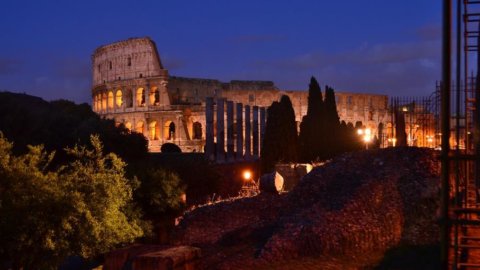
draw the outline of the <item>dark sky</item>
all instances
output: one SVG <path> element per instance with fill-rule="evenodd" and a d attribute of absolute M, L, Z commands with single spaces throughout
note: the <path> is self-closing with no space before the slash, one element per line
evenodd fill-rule
<path fill-rule="evenodd" d="M 131 37 L 149 36 L 156 42 L 162 62 L 171 75 L 219 79 L 225 81 L 236 79 L 259 80 L 273 80 L 280 89 L 306 90 L 311 75 L 316 76 L 321 85 L 329 84 L 339 91 L 382 93 L 392 95 L 427 95 L 434 90 L 435 80 L 440 78 L 440 42 L 441 0 L 404 0 L 400 1 L 370 0 L 363 1 L 355 0 L 330 1 L 316 0 L 258 0 L 220 1 L 206 0 L 176 1 L 154 0 L 150 1 L 88 0 L 2 0 L 0 8 L 0 89 L 37 95 L 49 100 L 63 98 L 81 102 L 90 102 L 91 72 L 90 68 L 91 54 L 96 47 Z"/>

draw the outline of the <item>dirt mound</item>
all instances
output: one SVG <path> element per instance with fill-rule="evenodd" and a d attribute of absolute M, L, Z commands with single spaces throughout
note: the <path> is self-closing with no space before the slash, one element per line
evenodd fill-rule
<path fill-rule="evenodd" d="M 435 216 L 438 207 L 439 177 L 439 166 L 436 154 L 431 150 L 415 148 L 396 148 L 345 154 L 314 170 L 303 178 L 297 187 L 285 195 L 262 195 L 200 208 L 186 215 L 177 231 L 179 244 L 196 245 L 202 247 L 204 256 L 202 264 L 206 268 L 234 269 L 261 268 L 276 265 L 278 269 L 295 267 L 310 268 L 298 263 L 308 261 L 315 265 L 324 264 L 324 269 L 334 269 L 339 267 L 345 269 L 376 265 L 382 258 L 386 251 L 400 245 L 429 245 L 437 241 L 438 229 Z"/>

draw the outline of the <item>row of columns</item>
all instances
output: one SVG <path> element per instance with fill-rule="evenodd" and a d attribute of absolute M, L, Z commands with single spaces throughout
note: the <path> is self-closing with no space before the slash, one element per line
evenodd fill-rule
<path fill-rule="evenodd" d="M 206 139 L 205 154 L 210 160 L 214 160 L 218 163 L 257 159 L 260 155 L 261 143 L 264 136 L 266 120 L 266 112 L 264 107 L 252 106 L 247 105 L 245 106 L 241 103 L 235 103 L 232 101 L 227 101 L 223 98 L 216 99 L 216 138 L 217 146 L 215 150 L 214 125 L 214 121 L 215 109 L 213 97 L 207 97 L 206 102 Z M 234 141 L 235 137 L 234 126 L 234 107 L 236 111 L 236 141 Z M 225 103 L 226 105 L 226 122 L 227 128 L 225 133 Z M 225 142 L 225 136 L 226 134 L 226 145 Z"/>

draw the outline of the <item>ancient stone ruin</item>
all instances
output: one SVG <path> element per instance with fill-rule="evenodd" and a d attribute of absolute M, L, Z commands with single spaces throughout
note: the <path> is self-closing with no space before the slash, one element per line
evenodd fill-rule
<path fill-rule="evenodd" d="M 128 257 L 130 261 L 151 259 L 151 254 L 177 246 L 188 246 L 194 249 L 180 253 L 182 258 L 191 258 L 192 251 L 196 255 L 193 269 L 370 269 L 383 261 L 388 251 L 403 247 L 422 247 L 436 244 L 439 236 L 437 219 L 439 183 L 439 165 L 437 153 L 432 150 L 419 148 L 388 148 L 384 149 L 343 154 L 322 166 L 315 168 L 308 174 L 289 193 L 275 194 L 270 192 L 251 197 L 228 200 L 198 208 L 185 214 L 176 230 L 172 244 L 154 249 L 142 247 L 132 248 L 111 257 L 110 261 Z"/>
<path fill-rule="evenodd" d="M 107 118 L 114 119 L 117 124 L 122 124 L 130 130 L 144 134 L 148 141 L 149 151 L 159 152 L 163 143 L 175 143 L 185 152 L 204 152 L 204 148 L 213 149 L 210 144 L 212 139 L 217 146 L 222 144 L 223 148 L 217 147 L 217 152 L 226 153 L 226 157 L 219 156 L 219 161 L 230 161 L 234 158 L 233 153 L 243 149 L 243 156 L 247 159 L 258 157 L 261 147 L 262 129 L 260 125 L 266 121 L 265 109 L 274 101 L 278 101 L 282 95 L 288 95 L 294 107 L 298 127 L 307 110 L 308 91 L 294 91 L 278 89 L 272 81 L 243 81 L 233 80 L 226 83 L 218 80 L 177 77 L 169 75 L 168 70 L 163 66 L 155 43 L 149 37 L 128 39 L 97 48 L 92 55 L 93 83 L 92 90 L 92 106 L 94 111 Z M 390 121 L 388 110 L 388 97 L 384 95 L 351 93 L 336 91 L 338 113 L 341 119 L 353 123 L 360 121 L 375 133 L 380 123 L 386 126 Z M 227 138 L 226 144 L 215 134 L 221 134 L 222 126 Z M 208 110 L 212 109 L 212 101 L 217 113 L 208 120 Z M 232 135 L 236 144 L 228 140 Z M 208 123 L 213 125 L 213 130 L 209 130 Z"/>

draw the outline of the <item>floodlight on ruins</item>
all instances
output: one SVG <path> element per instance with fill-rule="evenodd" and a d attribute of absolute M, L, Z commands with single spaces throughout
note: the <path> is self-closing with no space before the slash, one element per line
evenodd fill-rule
<path fill-rule="evenodd" d="M 358 130 L 357 128 L 357 133 L 365 143 L 366 147 L 367 151 L 368 149 L 368 145 L 372 140 L 372 132 L 370 128 L 363 128 L 365 129 L 360 128 Z"/>
<path fill-rule="evenodd" d="M 250 181 L 252 178 L 252 172 L 249 170 L 245 170 L 242 175 L 245 181 Z"/>

